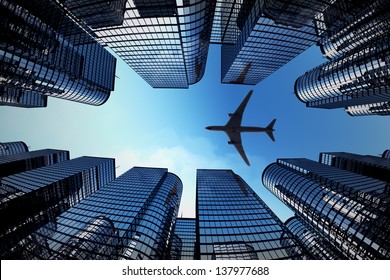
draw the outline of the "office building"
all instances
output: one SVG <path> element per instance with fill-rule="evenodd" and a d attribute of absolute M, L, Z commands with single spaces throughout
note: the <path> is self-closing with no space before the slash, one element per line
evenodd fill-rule
<path fill-rule="evenodd" d="M 380 157 L 368 155 L 361 155 L 349 153 L 341 152 L 326 152 L 320 153 L 319 162 L 323 164 L 329 165 L 334 167 L 373 178 L 390 183 L 390 160 L 383 157 Z"/>
<path fill-rule="evenodd" d="M 74 206 L 87 197 L 98 190 L 106 184 L 115 178 L 114 160 L 112 159 L 89 157 L 82 157 L 71 160 L 66 160 L 59 163 L 0 178 L 0 199 L 1 197 L 0 209 L 2 220 L 0 228 L 0 255 L 4 258 L 21 258 L 26 249 L 27 237 L 45 224 L 49 223 L 51 225 L 45 230 L 54 231 L 53 224 L 57 216 Z"/>
<path fill-rule="evenodd" d="M 331 1 L 301 0 L 288 1 L 280 0 L 273 1 L 253 0 L 239 1 L 218 1 L 220 9 L 216 11 L 212 39 L 223 43 L 221 51 L 221 82 L 226 83 L 255 85 L 267 77 L 311 46 L 319 40 L 314 24 L 314 17 L 329 5 Z"/>
<path fill-rule="evenodd" d="M 38 230 L 33 233 L 26 239 L 23 249 L 23 256 L 28 259 L 170 259 L 171 249 L 171 241 L 182 192 L 182 184 L 179 178 L 175 175 L 162 168 L 150 168 L 134 167 L 76 205 L 60 215 Z"/>
<path fill-rule="evenodd" d="M 177 218 L 176 220 L 175 227 L 174 236 L 171 249 L 172 253 L 171 254 L 172 259 L 183 260 L 194 260 L 195 254 L 196 230 L 196 218 Z"/>
<path fill-rule="evenodd" d="M 264 171 L 262 177 L 263 184 L 283 202 L 293 210 L 298 218 L 308 227 L 314 231 L 315 235 L 328 242 L 339 251 L 348 259 L 390 259 L 389 227 L 390 223 L 389 203 L 390 197 L 389 182 L 368 176 L 387 175 L 380 170 L 383 166 L 377 166 L 372 159 L 350 154 L 336 153 L 323 153 L 321 157 L 321 163 L 306 159 L 278 159 L 276 163 L 270 164 Z M 378 168 L 378 172 L 368 171 Z"/>
<path fill-rule="evenodd" d="M 25 143 L 21 141 L 16 141 L 18 142 L 6 142 L 0 143 L 0 156 L 7 155 L 11 155 L 24 152 L 28 152 L 28 148 L 26 144 Z"/>
<path fill-rule="evenodd" d="M 46 166 L 52 165 L 69 159 L 69 152 L 62 150 L 46 149 L 42 149 L 44 150 L 39 150 L 27 152 L 22 152 L 14 154 L 8 155 L 4 155 L 0 156 L 0 178 L 6 176 L 22 172 L 27 171 Z"/>
<path fill-rule="evenodd" d="M 388 104 L 390 100 L 389 79 L 389 57 L 390 51 L 388 42 L 390 34 L 390 15 L 389 11 L 390 5 L 389 1 L 378 0 L 374 1 L 360 2 L 341 1 L 336 3 L 343 4 L 350 14 L 342 21 L 335 20 L 334 16 L 340 16 L 340 10 L 336 10 L 332 6 L 320 14 L 321 22 L 315 24 L 325 30 L 321 35 L 322 39 L 318 42 L 323 54 L 331 60 L 307 72 L 296 80 L 295 87 L 295 92 L 298 98 L 309 107 L 332 109 L 344 107 L 347 113 L 352 116 L 373 115 L 388 116 L 390 112 Z"/>
<path fill-rule="evenodd" d="M 115 69 L 116 59 L 94 39 L 92 31 L 80 20 L 63 7 L 58 1 L 46 0 L 0 0 L 0 8 L 2 16 L 0 20 L 1 26 L 0 57 L 1 68 L 0 73 L 0 105 L 23 107 L 45 107 L 47 103 L 47 96 L 60 98 L 92 105 L 101 105 L 107 100 L 114 87 Z"/>
<path fill-rule="evenodd" d="M 330 109 L 335 108 L 355 106 L 367 104 L 388 102 L 390 99 L 390 93 L 388 79 L 388 72 L 390 68 L 389 56 L 390 50 L 388 44 L 386 43 L 389 39 L 390 33 L 389 34 L 369 43 L 358 49 L 350 52 L 341 57 L 321 65 L 309 71 L 302 76 L 298 78 L 295 84 L 295 92 L 298 98 L 309 107 L 324 108 Z M 385 110 L 375 109 L 371 107 L 365 112 L 375 113 L 378 110 L 381 115 L 385 114 Z M 352 112 L 357 107 L 353 107 L 347 110 Z"/>
<path fill-rule="evenodd" d="M 201 79 L 204 73 L 208 51 L 215 1 L 209 0 L 185 0 L 181 1 L 169 0 L 160 1 L 140 0 L 128 0 L 124 9 L 123 24 L 114 26 L 95 28 L 94 32 L 100 40 L 104 42 L 150 85 L 155 88 L 187 88 Z"/>
<path fill-rule="evenodd" d="M 298 259 L 306 257 L 297 242 L 279 219 L 246 183 L 242 178 L 230 170 L 209 170 L 199 169 L 197 173 L 196 210 L 196 238 L 195 259 L 209 260 L 214 259 L 220 260 L 227 259 Z"/>
<path fill-rule="evenodd" d="M 344 255 L 340 251 L 324 238 L 317 234 L 316 234 L 315 230 L 311 229 L 310 226 L 297 216 L 293 216 L 286 221 L 285 225 L 289 230 L 296 238 L 301 246 L 303 248 L 308 252 L 306 252 L 310 257 L 310 259 L 323 260 L 339 260 L 346 259 Z"/>

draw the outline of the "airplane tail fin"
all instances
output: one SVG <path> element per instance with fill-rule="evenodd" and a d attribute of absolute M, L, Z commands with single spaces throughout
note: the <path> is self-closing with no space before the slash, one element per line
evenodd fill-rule
<path fill-rule="evenodd" d="M 274 128 L 273 128 L 276 121 L 276 119 L 272 120 L 270 124 L 266 127 L 267 131 L 266 130 L 267 135 L 271 138 L 272 141 L 275 141 L 274 135 L 273 134 Z"/>

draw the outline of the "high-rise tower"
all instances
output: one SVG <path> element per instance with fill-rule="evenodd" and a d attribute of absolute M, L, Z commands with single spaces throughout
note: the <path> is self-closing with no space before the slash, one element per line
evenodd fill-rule
<path fill-rule="evenodd" d="M 155 88 L 188 88 L 188 86 L 197 82 L 202 78 L 205 69 L 215 4 L 214 0 L 185 0 L 181 1 L 169 0 L 160 1 L 140 0 L 129 0 L 125 1 L 114 1 L 123 12 L 123 19 L 110 26 L 102 24 L 98 26 L 90 24 L 98 38 L 106 44 L 150 85 Z M 88 4 L 92 9 L 95 4 L 90 1 L 85 1 L 84 9 L 88 10 Z M 65 1 L 64 5 L 69 5 L 68 3 L 77 1 Z M 75 14 L 81 14 L 76 9 Z"/>
<path fill-rule="evenodd" d="M 319 17 L 320 21 L 316 21 L 316 26 L 324 30 L 320 35 L 321 39 L 318 43 L 323 53 L 323 55 L 331 60 L 307 72 L 296 80 L 295 87 L 295 92 L 298 98 L 309 107 L 333 109 L 344 107 L 351 116 L 368 115 L 390 115 L 390 87 L 389 73 L 390 69 L 390 51 L 388 42 L 390 35 L 390 2 L 385 0 L 373 0 L 369 1 L 336 1 L 335 6 L 324 10 Z M 340 17 L 341 10 L 334 9 L 342 6 L 347 10 L 344 14 L 344 20 L 340 21 L 334 18 Z"/>
<path fill-rule="evenodd" d="M 230 170 L 207 170 L 199 169 L 197 173 L 197 194 L 196 201 L 197 230 L 195 259 L 297 259 L 305 257 L 299 245 L 279 219 L 245 182 L 242 178 Z"/>
<path fill-rule="evenodd" d="M 47 96 L 51 96 L 92 105 L 101 105 L 106 101 L 114 87 L 115 69 L 116 59 L 95 40 L 91 31 L 85 24 L 62 6 L 61 1 L 43 0 L 0 0 L 0 6 L 1 16 L 0 20 L 1 26 L 0 61 L 1 65 L 0 72 L 0 105 L 23 107 L 45 107 L 47 102 Z"/>
<path fill-rule="evenodd" d="M 172 235 L 182 193 L 182 184 L 179 178 L 165 169 L 159 168 L 150 168 L 134 167 L 87 198 L 30 235 L 27 239 L 23 249 L 25 258 L 32 259 L 170 259 Z"/>
<path fill-rule="evenodd" d="M 0 209 L 2 220 L 0 228 L 0 255 L 4 258 L 20 258 L 28 244 L 26 238 L 42 226 L 48 223 L 51 225 L 48 231 L 53 230 L 52 223 L 56 218 L 60 214 L 72 207 L 114 179 L 115 175 L 114 163 L 113 159 L 85 157 L 63 161 L 55 164 L 0 178 L 0 199 L 1 197 Z"/>
<path fill-rule="evenodd" d="M 39 150 L 27 152 L 22 152 L 9 155 L 4 155 L 0 156 L 0 178 L 6 176 L 38 168 L 55 164 L 69 159 L 69 152 L 63 150 L 46 149 L 42 150 Z"/>
<path fill-rule="evenodd" d="M 364 158 L 356 155 L 339 153 L 323 153 L 321 157 L 322 163 L 317 162 L 306 159 L 280 159 L 266 168 L 263 173 L 263 184 L 283 202 L 293 210 L 300 221 L 309 228 L 314 230 L 316 235 L 328 242 L 349 259 L 390 259 L 389 231 L 390 219 L 390 211 L 389 207 L 390 197 L 389 172 L 381 172 L 382 166 L 376 166 L 370 157 L 364 164 Z M 380 180 L 381 176 L 387 174 L 387 181 Z M 378 167 L 378 172 L 374 171 Z"/>

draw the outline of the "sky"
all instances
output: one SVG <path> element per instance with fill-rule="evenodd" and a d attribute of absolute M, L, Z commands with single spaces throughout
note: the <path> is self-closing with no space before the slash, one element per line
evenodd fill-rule
<path fill-rule="evenodd" d="M 220 83 L 220 46 L 211 44 L 204 78 L 188 89 L 153 89 L 118 57 L 115 88 L 106 104 L 97 107 L 49 97 L 47 108 L 31 109 L 2 106 L 0 110 L 0 142 L 23 141 L 33 150 L 49 148 L 69 150 L 72 158 L 83 156 L 94 156 L 116 158 L 117 177 L 134 166 L 162 167 L 179 176 L 184 184 L 179 216 L 195 217 L 196 169 L 230 169 L 242 177 L 283 221 L 292 216 L 292 212 L 262 185 L 261 176 L 264 169 L 278 158 L 308 158 L 317 161 L 320 152 L 342 151 L 363 154 L 378 155 L 390 147 L 389 118 L 379 116 L 351 117 L 341 109 L 332 110 L 308 108 L 296 98 L 292 88 L 296 79 L 310 69 L 326 61 L 315 45 L 255 86 L 227 85 Z M 243 144 L 251 166 L 246 165 L 233 146 L 227 144 L 229 139 L 224 133 L 205 130 L 208 125 L 223 125 L 229 120 L 228 113 L 233 113 L 246 95 L 252 88 L 254 92 L 243 116 L 242 125 L 266 127 L 273 118 L 277 118 L 274 134 L 277 142 L 272 142 L 265 133 L 248 133 L 242 135 Z"/>

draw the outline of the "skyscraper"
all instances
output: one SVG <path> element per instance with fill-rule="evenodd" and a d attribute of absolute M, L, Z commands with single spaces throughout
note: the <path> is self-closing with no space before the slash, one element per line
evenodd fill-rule
<path fill-rule="evenodd" d="M 278 218 L 245 182 L 242 178 L 230 170 L 209 170 L 199 169 L 197 173 L 196 219 L 197 227 L 195 259 L 297 259 L 306 257 L 296 241 Z"/>
<path fill-rule="evenodd" d="M 179 178 L 175 175 L 162 168 L 150 168 L 134 167 L 87 198 L 30 235 L 23 246 L 24 258 L 35 259 L 170 259 L 170 248 L 174 225 L 176 219 L 182 192 L 182 184 Z"/>
<path fill-rule="evenodd" d="M 193 260 L 195 256 L 196 229 L 196 218 L 177 218 L 176 220 L 175 227 L 174 236 L 172 244 L 171 252 L 172 259 Z"/>
<path fill-rule="evenodd" d="M 242 1 L 220 1 L 215 16 L 212 39 L 216 40 L 220 39 L 222 43 L 231 43 L 222 45 L 221 62 L 221 82 L 226 83 L 255 85 L 317 42 L 319 38 L 314 25 L 314 17 L 328 6 L 332 1 L 300 0 L 289 1 L 281 0 L 246 0 Z"/>
<path fill-rule="evenodd" d="M 128 0 L 124 9 L 123 22 L 115 26 L 92 26 L 97 37 L 106 44 L 149 84 L 156 88 L 187 88 L 201 79 L 204 73 L 210 37 L 215 1 L 211 0 L 185 0 L 181 1 L 169 0 L 160 1 L 140 0 Z M 123 1 L 113 1 L 122 5 Z M 66 1 L 65 5 L 70 2 L 76 1 Z M 85 5 L 95 5 L 91 3 Z"/>
<path fill-rule="evenodd" d="M 42 167 L 47 166 L 61 162 L 69 159 L 69 152 L 63 150 L 46 149 L 42 150 L 39 150 L 27 152 L 22 152 L 14 154 L 8 155 L 4 155 L 0 156 L 0 178 L 6 176 Z"/>
<path fill-rule="evenodd" d="M 390 112 L 388 104 L 390 100 L 389 79 L 389 57 L 390 51 L 388 41 L 390 35 L 389 31 L 390 23 L 390 1 L 376 0 L 364 2 L 339 1 L 335 3 L 344 4 L 351 14 L 342 21 L 334 21 L 334 17 L 339 15 L 340 11 L 330 8 L 321 13 L 321 22 L 316 24 L 326 30 L 321 35 L 322 39 L 318 42 L 322 51 L 329 61 L 307 72 L 302 76 L 298 78 L 295 84 L 295 92 L 298 98 L 309 107 L 324 108 L 330 109 L 344 107 L 351 116 L 366 115 L 388 115 Z"/>
<path fill-rule="evenodd" d="M 346 257 L 335 247 L 328 241 L 324 238 L 319 235 L 306 223 L 300 218 L 296 216 L 293 216 L 284 223 L 289 230 L 289 232 L 293 233 L 296 238 L 300 244 L 302 248 L 306 249 L 310 255 L 310 259 L 327 260 L 335 260 L 346 259 Z"/>
<path fill-rule="evenodd" d="M 390 200 L 389 183 L 369 176 L 377 172 L 367 172 L 366 170 L 374 169 L 378 166 L 372 163 L 370 158 L 363 164 L 364 157 L 355 156 L 351 154 L 323 153 L 321 157 L 326 164 L 304 159 L 278 159 L 277 163 L 270 164 L 264 171 L 262 178 L 263 184 L 283 202 L 292 209 L 301 222 L 307 227 L 314 230 L 315 235 L 328 242 L 349 259 L 390 259 L 390 243 L 388 238 L 389 234 L 390 216 L 389 202 Z M 378 174 L 383 174 L 379 165 Z M 387 180 L 390 173 L 387 172 Z"/>
<path fill-rule="evenodd" d="M 74 206 L 86 197 L 87 197 L 115 178 L 114 160 L 110 159 L 89 157 L 83 157 L 71 160 L 67 160 L 48 166 L 43 167 L 1 178 L 0 181 L 0 199 L 1 197 L 0 209 L 2 220 L 0 228 L 0 255 L 4 258 L 20 258 L 25 249 L 27 236 L 31 234 L 40 227 L 48 223 L 51 224 L 47 231 L 53 230 L 52 223 L 56 217 L 65 211 Z"/>
<path fill-rule="evenodd" d="M 92 105 L 101 105 L 106 101 L 114 87 L 115 69 L 116 59 L 95 40 L 91 31 L 83 22 L 68 11 L 58 1 L 46 0 L 0 0 L 0 7 L 2 16 L 0 20 L 1 26 L 0 60 L 1 64 L 0 75 L 0 105 L 24 107 L 45 107 L 47 102 L 47 95 Z"/>
<path fill-rule="evenodd" d="M 10 155 L 24 152 L 28 152 L 28 148 L 26 144 L 25 143 L 21 141 L 16 141 L 18 142 L 6 142 L 0 143 L 0 156 L 6 155 Z"/>

